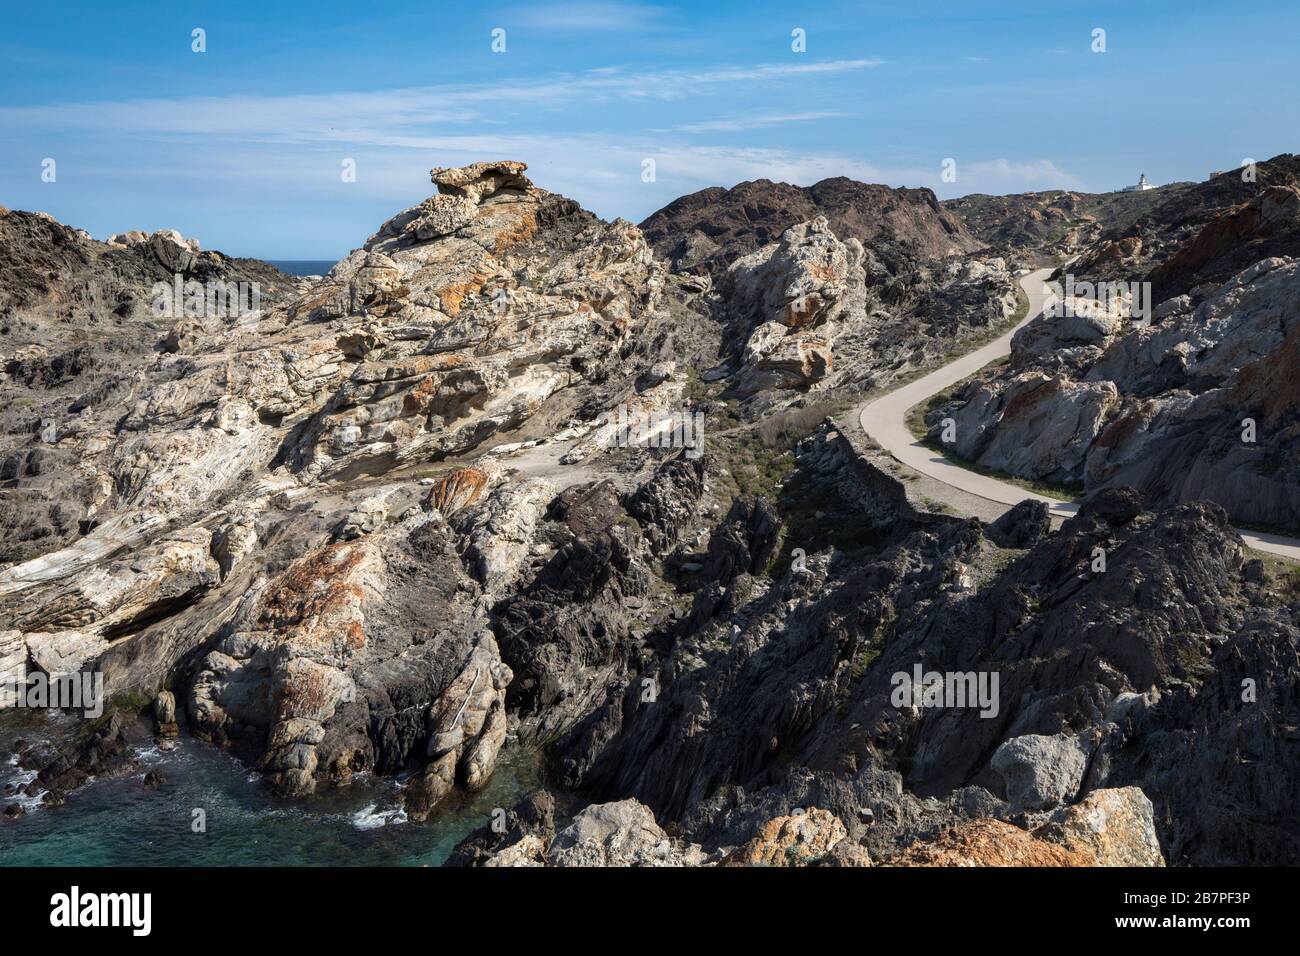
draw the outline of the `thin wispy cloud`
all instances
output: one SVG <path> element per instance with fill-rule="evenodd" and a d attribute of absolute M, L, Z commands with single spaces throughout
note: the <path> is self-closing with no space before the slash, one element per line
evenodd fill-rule
<path fill-rule="evenodd" d="M 809 122 L 822 119 L 846 117 L 854 114 L 841 111 L 815 111 L 811 112 L 784 114 L 770 114 L 754 116 L 723 118 L 664 128 L 654 128 L 651 132 L 663 133 L 678 132 L 730 132 L 745 131 L 793 123 Z"/>
<path fill-rule="evenodd" d="M 531 83 L 500 82 L 373 91 L 271 96 L 188 97 L 0 108 L 0 124 L 14 128 L 86 129 L 165 134 L 215 133 L 290 140 L 304 136 L 342 141 L 372 139 L 373 131 L 436 124 L 468 123 L 501 116 L 503 109 L 545 106 L 552 108 L 617 100 L 673 100 L 713 94 L 724 88 L 810 76 L 848 73 L 880 65 L 878 60 L 860 59 L 806 63 L 774 64 L 630 73 L 590 71 L 580 75 L 559 75 Z"/>
<path fill-rule="evenodd" d="M 669 11 L 662 7 L 629 3 L 555 3 L 509 8 L 499 16 L 503 26 L 520 25 L 530 29 L 551 32 L 586 32 L 641 31 L 664 26 Z"/>

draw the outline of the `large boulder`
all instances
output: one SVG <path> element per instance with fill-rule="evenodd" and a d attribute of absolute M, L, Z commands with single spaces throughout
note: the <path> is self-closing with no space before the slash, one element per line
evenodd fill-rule
<path fill-rule="evenodd" d="M 1045 502 L 1034 499 L 1026 499 L 1005 512 L 985 528 L 985 535 L 999 547 L 1008 548 L 1029 548 L 1049 533 L 1051 527 L 1049 510 Z"/>
<path fill-rule="evenodd" d="M 706 857 L 697 845 L 683 846 L 670 838 L 658 825 L 652 812 L 633 798 L 616 802 L 589 806 L 577 815 L 571 824 L 557 834 L 547 853 L 547 863 L 560 867 L 601 867 L 680 866 L 699 865 Z"/>
<path fill-rule="evenodd" d="M 1076 735 L 1059 734 L 1050 736 L 1038 735 L 1024 735 L 1005 741 L 993 755 L 990 766 L 1003 777 L 1008 800 L 1016 810 L 1040 810 L 1052 807 L 1072 799 L 1081 786 L 1092 748 L 1087 737 Z"/>
<path fill-rule="evenodd" d="M 1064 809 L 1041 832 L 1044 838 L 1057 842 L 1073 850 L 1093 854 L 1096 866 L 1145 867 L 1166 865 L 1154 824 L 1153 805 L 1140 788 L 1130 786 L 1116 789 L 1102 789 L 1090 793 L 1081 801 Z"/>

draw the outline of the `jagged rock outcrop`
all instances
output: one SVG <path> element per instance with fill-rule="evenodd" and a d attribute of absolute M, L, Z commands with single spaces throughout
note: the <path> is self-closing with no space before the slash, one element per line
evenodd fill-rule
<path fill-rule="evenodd" d="M 827 376 L 833 367 L 832 347 L 836 323 L 849 307 L 849 299 L 856 294 L 859 309 L 863 308 L 862 245 L 856 239 L 842 244 L 832 233 L 824 216 L 786 229 L 778 241 L 734 262 L 724 275 L 721 288 L 735 314 L 749 319 L 752 329 L 743 347 L 739 389 L 748 394 L 768 388 L 791 388 L 806 390 Z"/>
<path fill-rule="evenodd" d="M 942 419 L 951 418 L 955 423 L 955 440 L 951 446 L 958 456 L 1019 477 L 1065 482 L 1080 482 L 1088 449 L 1101 433 L 1104 423 L 1118 403 L 1118 391 L 1112 382 L 1075 382 L 1033 369 L 1003 383 L 977 388 L 969 401 L 943 415 L 934 412 L 933 437 L 942 438 Z"/>
<path fill-rule="evenodd" d="M 494 641 L 486 634 L 478 638 L 464 668 L 432 706 L 429 717 L 429 738 L 426 750 L 428 761 L 420 777 L 407 786 L 405 804 L 409 815 L 416 820 L 425 818 L 437 804 L 459 782 L 471 791 L 480 789 L 487 783 L 507 734 L 505 691 L 513 675 L 500 658 Z"/>
<path fill-rule="evenodd" d="M 645 656 L 635 637 L 638 615 L 628 611 L 645 610 L 655 579 L 648 564 L 684 531 L 703 492 L 703 460 L 676 455 L 630 495 L 621 497 L 609 480 L 565 490 L 553 502 L 538 536 L 552 542 L 535 573 L 495 609 L 496 630 L 504 659 L 517 675 L 510 699 L 521 717 L 521 734 L 541 740 L 566 732 L 601 736 L 609 713 L 595 711 L 612 698 L 635 697 L 643 692 L 643 681 L 653 681 L 653 671 L 641 674 Z M 652 508 L 650 502 L 674 500 L 672 510 Z M 641 521 L 652 531 L 647 539 L 637 527 Z"/>
<path fill-rule="evenodd" d="M 862 867 L 874 865 L 869 852 L 847 834 L 845 824 L 830 811 L 813 807 L 764 821 L 745 845 L 712 851 L 668 837 L 647 808 L 633 800 L 587 806 L 558 836 L 553 828 L 553 799 L 544 791 L 531 795 L 505 816 L 499 834 L 486 827 L 465 839 L 453 853 L 448 865 L 499 867 L 587 866 Z M 1079 803 L 1060 810 L 1033 830 L 995 819 L 965 819 L 943 825 L 881 861 L 888 866 L 1099 866 L 1156 867 L 1165 865 L 1155 831 L 1151 803 L 1137 787 L 1097 790 Z"/>
<path fill-rule="evenodd" d="M 675 867 L 712 865 L 717 862 L 696 846 L 672 838 L 659 827 L 651 810 L 634 800 L 589 805 L 576 814 L 570 824 L 556 833 L 553 820 L 554 800 L 544 791 L 532 794 L 506 815 L 499 834 L 485 827 L 460 843 L 448 862 L 453 866 L 520 867 Z"/>
<path fill-rule="evenodd" d="M 1050 518 L 1047 503 L 1033 499 L 1026 499 L 1007 511 L 985 529 L 985 535 L 1001 548 L 1026 548 L 1038 543 L 1050 530 Z"/>
<path fill-rule="evenodd" d="M 79 667 L 164 616 L 172 633 L 145 655 L 114 647 L 113 692 L 155 689 L 175 665 L 233 615 L 236 599 L 224 588 L 221 609 L 206 629 L 196 619 L 176 628 L 174 611 L 197 602 L 222 582 L 239 578 L 239 559 L 252 553 L 271 500 L 300 501 L 324 480 L 338 482 L 472 451 L 496 433 L 526 423 L 557 392 L 600 384 L 612 374 L 633 382 L 639 370 L 620 366 L 628 331 L 654 308 L 663 281 L 648 246 L 628 223 L 604 224 L 569 201 L 530 186 L 519 162 L 434 170 L 439 196 L 390 220 L 372 239 L 294 302 L 231 320 L 202 319 L 132 365 L 88 377 L 84 366 L 50 364 L 36 346 L 8 364 L 4 387 L 58 396 L 50 386 L 68 380 L 64 401 L 84 388 L 80 397 L 49 418 L 9 419 L 5 441 L 13 451 L 0 465 L 16 483 L 0 507 L 0 555 L 18 562 L 0 569 L 0 600 L 42 655 Z M 162 234 L 97 250 L 76 237 L 42 240 L 51 247 L 68 246 L 87 269 L 156 252 L 176 237 Z M 389 516 L 386 503 L 371 497 L 338 519 L 343 539 L 374 534 Z M 449 232 L 435 234 L 420 219 L 452 207 L 464 213 Z M 63 236 L 54 222 L 10 212 L 4 220 Z M 172 555 L 180 541 L 197 553 L 185 578 Z M 490 574 L 502 560 L 485 541 L 476 554 Z M 201 264 L 225 259 L 184 246 L 201 279 Z"/>
<path fill-rule="evenodd" d="M 412 819 L 428 816 L 455 786 L 474 790 L 486 784 L 509 729 L 504 697 L 514 675 L 501 658 L 489 611 L 556 546 L 536 538 L 556 488 L 546 480 L 507 477 L 496 462 L 465 460 L 492 435 L 524 424 L 562 391 L 585 389 L 580 401 L 597 401 L 595 390 L 631 388 L 644 369 L 627 358 L 629 333 L 654 310 L 663 280 L 648 246 L 628 223 L 608 224 L 526 181 L 523 163 L 503 162 L 432 171 L 439 195 L 387 222 L 369 242 L 290 303 L 269 301 L 260 313 L 224 319 L 200 314 L 169 323 L 140 362 L 88 384 L 82 366 L 45 364 L 36 345 L 8 364 L 3 386 L 49 390 L 63 380 L 90 391 L 66 413 L 7 437 L 25 447 L 9 464 L 21 496 L 77 487 L 81 510 L 59 515 L 61 538 L 35 528 L 41 547 L 31 559 L 0 568 L 0 600 L 18 629 L 5 645 L 6 670 L 103 670 L 109 696 L 180 682 L 192 731 L 255 761 L 278 791 L 299 796 L 365 772 L 412 771 L 403 800 Z M 157 267 L 200 272 L 220 256 L 162 231 L 150 237 L 127 235 L 84 259 L 151 256 Z M 422 485 L 409 472 L 376 489 L 357 479 L 459 455 L 459 466 Z M 667 512 L 656 518 L 665 543 L 680 534 Z M 0 544 L 16 546 L 22 527 Z"/>
<path fill-rule="evenodd" d="M 184 256 L 175 259 L 170 252 L 183 249 L 165 232 L 131 246 L 100 243 L 42 213 L 3 210 L 0 214 L 0 480 L 8 486 L 0 502 L 0 564 L 25 561 L 59 549 L 106 519 L 105 502 L 114 493 L 114 481 L 136 484 L 125 461 L 115 473 L 103 465 L 122 451 L 127 459 L 136 449 L 117 448 L 137 436 L 137 425 L 125 423 L 141 390 L 184 375 L 184 363 L 161 361 L 153 349 L 176 319 L 156 315 L 156 285 L 172 290 L 177 284 L 198 283 L 202 289 L 256 287 L 264 310 L 286 301 L 297 289 L 293 280 L 267 264 L 183 247 Z M 240 319 L 213 320 L 224 328 Z M 194 448 L 193 460 L 199 464 L 202 450 Z"/>
<path fill-rule="evenodd" d="M 512 678 L 482 617 L 447 530 L 438 520 L 418 517 L 382 533 L 327 545 L 297 559 L 276 577 L 253 587 L 228 635 L 204 659 L 190 689 L 189 712 L 196 734 L 256 754 L 272 785 L 289 794 L 311 793 L 320 779 L 338 780 L 363 771 L 391 772 L 417 759 L 425 768 L 408 795 L 408 808 L 417 818 L 428 813 L 458 780 L 472 790 L 484 785 L 505 735 L 504 690 Z"/>
<path fill-rule="evenodd" d="M 616 802 L 589 806 L 577 815 L 569 826 L 558 833 L 547 852 L 547 861 L 551 866 L 568 867 L 609 866 L 671 866 L 698 865 L 705 856 L 697 846 L 682 846 L 669 839 L 648 809 L 633 799 Z"/>
<path fill-rule="evenodd" d="M 742 184 L 731 190 L 705 190 L 672 203 L 642 223 L 648 239 L 676 272 L 675 281 L 690 309 L 709 315 L 719 325 L 720 339 L 712 367 L 694 362 L 702 383 L 724 382 L 723 395 L 742 398 L 741 415 L 754 420 L 815 388 L 854 391 L 883 387 L 914 370 L 930 367 L 963 340 L 986 334 L 1017 311 L 1013 263 L 978 253 L 979 245 L 927 190 L 897 190 L 836 179 L 805 188 L 764 181 Z"/>
<path fill-rule="evenodd" d="M 1095 743 L 1089 735 L 1058 734 L 1049 736 L 1029 734 L 1004 741 L 993 755 L 989 766 L 1003 777 L 1008 801 L 1014 811 L 1025 810 L 1036 811 L 1051 808 L 1073 798 L 1082 784 Z"/>
<path fill-rule="evenodd" d="M 1112 194 L 1119 216 L 1101 216 L 1107 220 L 1104 231 L 1071 251 L 1082 251 L 1079 259 L 1061 270 L 1071 272 L 1078 281 L 1153 281 L 1157 303 L 1203 283 L 1219 284 L 1260 258 L 1297 254 L 1294 219 L 1285 209 L 1285 190 L 1300 187 L 1300 156 L 1282 154 L 1256 164 L 1223 172 L 1199 183 L 1181 183 L 1147 191 Z M 1261 202 L 1268 195 L 1284 201 L 1267 200 L 1270 210 L 1261 217 Z"/>
<path fill-rule="evenodd" d="M 977 820 L 957 825 L 943 832 L 933 842 L 922 842 L 885 861 L 881 865 L 936 867 L 1010 866 L 1025 867 L 1095 866 L 1095 858 L 1042 839 L 1011 824 L 996 820 Z"/>
<path fill-rule="evenodd" d="M 827 861 L 833 865 L 871 866 L 870 855 L 849 840 L 844 824 L 830 812 L 816 807 L 805 812 L 776 818 L 762 825 L 751 841 L 724 857 L 721 866 L 757 866 L 780 867 L 803 866 Z"/>
<path fill-rule="evenodd" d="M 704 382 L 726 381 L 732 393 L 745 399 L 744 414 L 755 417 L 810 388 L 877 388 L 912 370 L 930 366 L 955 342 L 982 334 L 1014 313 L 1018 301 L 1008 261 L 973 254 L 978 245 L 937 205 L 929 191 L 892 190 L 831 179 L 808 189 L 764 182 L 743 184 L 729 193 L 708 190 L 676 202 L 642 223 L 649 239 L 681 274 L 707 273 L 686 300 L 709 311 L 722 326 L 716 367 L 701 371 Z M 706 211 L 711 221 L 698 223 L 692 237 L 679 246 L 669 230 Z M 744 224 L 727 224 L 742 196 Z M 788 216 L 797 207 L 807 215 Z"/>
<path fill-rule="evenodd" d="M 1184 785 L 1172 759 L 1158 771 L 1138 758 L 1148 734 L 1163 736 L 1162 721 L 1198 700 L 1198 688 L 1222 669 L 1227 694 L 1239 654 L 1248 653 L 1269 685 L 1294 671 L 1295 629 L 1285 605 L 1247 581 L 1242 547 L 1219 508 L 1190 504 L 1150 517 L 1138 495 L 1114 490 L 1092 497 L 1081 513 L 975 589 L 952 586 L 960 569 L 979 564 L 981 533 L 968 521 L 878 521 L 878 543 L 854 554 L 809 554 L 804 572 L 757 573 L 754 562 L 714 562 L 715 570 L 697 573 L 695 608 L 671 629 L 672 641 L 655 666 L 657 693 L 646 697 L 620 683 L 611 686 L 604 704 L 557 745 L 566 782 L 597 800 L 637 799 L 704 848 L 748 843 L 764 822 L 810 805 L 832 810 L 873 859 L 888 858 L 959 819 L 1014 820 L 1027 812 L 1035 829 L 1100 790 L 1138 786 L 1154 806 L 1159 845 L 1173 863 L 1205 860 L 1190 834 L 1195 832 L 1219 853 L 1237 827 L 1219 819 L 1221 801 L 1236 798 Z M 1198 705 L 1179 720 L 1181 747 L 1206 746 L 1198 758 L 1209 773 L 1234 773 L 1232 732 L 1248 733 L 1252 750 L 1274 753 L 1286 732 L 1268 729 L 1239 704 L 1217 711 Z M 896 676 L 910 673 L 919 660 L 924 671 L 999 677 L 989 699 L 956 706 L 898 705 Z M 1280 832 L 1283 794 L 1293 792 L 1298 778 L 1292 766 L 1282 787 L 1264 783 L 1253 770 L 1229 789 L 1263 785 L 1269 792 L 1266 829 Z M 735 513 L 736 531 L 714 531 L 715 542 L 768 534 Z M 839 482 L 828 472 L 814 493 L 822 507 L 833 508 Z M 1262 665 L 1263 647 L 1279 639 L 1291 650 L 1273 664 Z M 1109 555 L 1105 572 L 1090 570 L 1097 546 Z M 1029 747 L 1035 741 L 1074 741 L 1073 749 Z M 862 507 L 878 498 L 848 499 L 841 507 Z M 1099 858 L 1095 848 L 1074 858 L 1077 863 Z M 802 459 L 830 464 L 807 449 Z"/>
<path fill-rule="evenodd" d="M 544 866 L 547 849 L 555 835 L 555 799 L 548 791 L 540 790 L 529 794 L 514 807 L 504 813 L 498 824 L 490 823 L 476 830 L 458 844 L 444 865 L 453 867 L 472 866 L 502 867 L 509 866 Z"/>
<path fill-rule="evenodd" d="M 1068 849 L 1094 855 L 1094 861 L 1087 865 L 1136 867 L 1163 866 L 1165 861 L 1158 840 L 1151 802 L 1138 787 L 1095 790 L 1078 803 L 1058 812 L 1041 831 L 1044 838 L 1060 843 Z"/>
<path fill-rule="evenodd" d="M 651 251 L 635 228 L 624 221 L 603 224 L 570 202 L 537 189 L 523 176 L 523 163 L 483 163 L 461 169 L 432 171 L 440 194 L 386 222 L 366 245 L 341 262 L 292 309 L 294 318 L 312 323 L 352 315 L 357 319 L 339 344 L 357 362 L 346 382 L 304 426 L 290 453 L 293 469 L 312 477 L 329 477 L 361 470 L 383 470 L 409 460 L 444 457 L 469 450 L 496 433 L 519 426 L 557 391 L 608 377 L 631 327 L 655 307 L 663 282 Z"/>
<path fill-rule="evenodd" d="M 1207 223 L 1194 237 L 1147 275 L 1158 301 L 1166 300 L 1208 282 L 1221 283 L 1255 262 L 1268 258 L 1300 256 L 1300 189 L 1295 185 L 1273 185 L 1262 189 L 1256 196 Z"/>

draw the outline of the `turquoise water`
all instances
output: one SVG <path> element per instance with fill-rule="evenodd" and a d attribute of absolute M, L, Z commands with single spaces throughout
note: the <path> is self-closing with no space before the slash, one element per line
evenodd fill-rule
<path fill-rule="evenodd" d="M 140 750 L 141 767 L 126 777 L 97 780 L 71 795 L 62 807 L 41 807 L 22 799 L 29 812 L 15 821 L 0 819 L 0 865 L 239 865 L 439 865 L 462 837 L 488 821 L 494 807 L 510 807 L 536 784 L 535 762 L 527 757 L 504 755 L 488 787 L 473 796 L 454 794 L 433 819 L 420 823 L 406 821 L 397 799 L 397 786 L 392 780 L 371 780 L 303 801 L 279 801 L 250 769 L 220 749 L 183 737 L 171 753 L 152 747 Z M 17 770 L 7 749 L 0 750 L 0 783 L 30 778 Z M 146 770 L 157 767 L 167 780 L 153 789 L 142 783 Z M 195 807 L 206 812 L 206 833 L 195 833 L 190 829 Z M 0 806 L 14 802 L 14 797 L 0 797 Z"/>

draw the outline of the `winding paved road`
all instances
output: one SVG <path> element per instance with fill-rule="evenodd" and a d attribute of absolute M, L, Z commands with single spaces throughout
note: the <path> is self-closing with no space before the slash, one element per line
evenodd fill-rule
<path fill-rule="evenodd" d="M 1029 273 L 1019 281 L 1030 302 L 1026 317 L 1010 331 L 982 347 L 904 386 L 862 406 L 858 413 L 863 430 L 895 459 L 915 471 L 948 486 L 997 504 L 1011 506 L 1029 497 L 1046 503 L 1053 518 L 1063 519 L 1079 511 L 1077 502 L 1043 496 L 1006 481 L 973 471 L 921 444 L 906 427 L 905 417 L 911 408 L 933 395 L 967 378 L 992 361 L 1010 354 L 1011 339 L 1016 332 L 1039 314 L 1052 291 L 1044 282 L 1054 269 L 1048 268 Z M 1256 532 L 1238 528 L 1238 532 L 1250 548 L 1300 562 L 1300 539 L 1281 535 Z"/>

